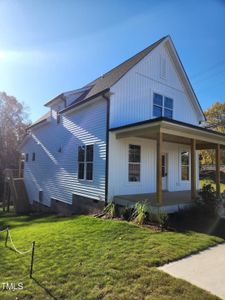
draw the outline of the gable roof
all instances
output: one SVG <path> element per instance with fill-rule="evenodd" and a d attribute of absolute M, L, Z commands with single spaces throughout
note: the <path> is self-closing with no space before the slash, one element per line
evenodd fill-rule
<path fill-rule="evenodd" d="M 93 87 L 87 95 L 86 98 L 90 97 L 106 89 L 111 87 L 124 75 L 134 66 L 148 54 L 155 48 L 164 40 L 168 37 L 166 36 L 156 42 L 146 48 L 122 63 L 100 77 L 88 84 L 87 86 L 92 85 L 93 85 Z"/>
<path fill-rule="evenodd" d="M 33 127 L 34 126 L 35 126 L 45 121 L 49 118 L 51 114 L 49 110 L 48 112 L 43 115 L 29 126 L 28 129 Z"/>
<path fill-rule="evenodd" d="M 177 61 L 177 67 L 182 76 L 182 80 L 186 81 L 186 88 L 196 108 L 203 117 L 205 119 L 204 113 L 195 94 L 190 82 L 179 57 L 173 44 L 170 36 L 165 36 L 159 40 L 125 61 L 103 75 L 91 82 L 81 88 L 77 89 L 73 91 L 63 93 L 59 95 L 45 104 L 45 106 L 49 106 L 60 98 L 64 100 L 69 96 L 74 98 L 67 107 L 61 110 L 60 113 L 66 112 L 67 111 L 104 93 L 108 92 L 113 85 L 118 81 L 133 67 L 160 44 L 164 41 L 168 41 L 170 45 L 170 49 L 172 49 L 173 55 Z M 47 119 L 46 114 L 43 116 L 30 126 L 32 126 L 44 121 L 43 119 Z"/>
<path fill-rule="evenodd" d="M 94 80 L 83 87 L 85 89 L 86 87 L 86 90 L 79 98 L 74 101 L 67 107 L 60 112 L 63 112 L 69 110 L 81 102 L 94 97 L 100 94 L 101 93 L 106 92 L 118 81 L 133 67 L 148 54 L 154 49 L 164 40 L 169 36 L 165 36 L 156 42 L 152 44 L 146 48 L 117 66 L 103 75 Z"/>

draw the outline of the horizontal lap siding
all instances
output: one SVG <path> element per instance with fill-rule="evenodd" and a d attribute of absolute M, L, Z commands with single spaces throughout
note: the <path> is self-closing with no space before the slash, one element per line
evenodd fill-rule
<path fill-rule="evenodd" d="M 116 139 L 114 133 L 110 133 L 110 142 L 109 165 L 110 172 L 109 175 L 109 199 L 116 195 L 140 194 L 143 193 L 152 193 L 156 191 L 156 143 L 154 140 L 137 138 L 132 138 Z M 184 146 L 172 143 L 165 143 L 164 141 L 162 151 L 168 154 L 168 191 L 175 191 L 190 190 L 191 186 L 190 181 L 187 182 L 181 181 L 180 168 L 180 152 L 183 150 L 187 151 L 190 150 L 188 146 L 184 145 Z M 128 150 L 129 144 L 141 145 L 141 178 L 140 182 L 128 182 Z M 197 187 L 199 186 L 198 157 L 198 153 L 196 153 L 197 180 L 196 181 Z"/>
<path fill-rule="evenodd" d="M 57 126 L 55 118 L 50 123 L 43 126 L 38 129 L 34 130 L 31 137 L 24 147 L 23 152 L 29 153 L 29 162 L 25 164 L 25 182 L 30 200 L 38 200 L 38 193 L 39 189 L 43 189 L 44 203 L 50 205 L 50 198 L 54 198 L 68 203 L 72 203 L 72 195 L 73 193 L 99 200 L 104 200 L 105 194 L 105 172 L 106 150 L 106 104 L 104 99 L 97 102 L 69 115 L 62 116 L 61 123 Z M 83 144 L 94 144 L 94 173 L 92 182 L 78 180 L 77 174 L 78 166 L 77 162 L 78 154 L 78 146 Z M 36 161 L 32 163 L 31 158 L 32 152 L 36 152 Z M 62 153 L 58 152 L 60 146 L 62 149 Z"/>
<path fill-rule="evenodd" d="M 174 102 L 174 113 L 173 118 L 177 120 L 192 124 L 198 125 L 198 118 L 192 103 L 188 97 L 171 59 L 165 47 L 161 45 L 154 50 L 136 65 L 111 88 L 112 96 L 111 95 L 110 118 L 110 126 L 111 128 L 153 118 L 153 94 L 154 92 L 173 98 Z M 166 59 L 166 79 L 162 79 L 160 75 L 160 56 Z"/>

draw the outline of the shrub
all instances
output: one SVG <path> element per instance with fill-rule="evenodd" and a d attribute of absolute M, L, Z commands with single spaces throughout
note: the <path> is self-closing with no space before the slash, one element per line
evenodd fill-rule
<path fill-rule="evenodd" d="M 221 200 L 217 198 L 214 187 L 210 184 L 204 184 L 202 188 L 199 193 L 201 196 L 202 197 L 203 209 L 207 215 L 215 216 L 217 213 L 217 209 L 220 201 Z"/>
<path fill-rule="evenodd" d="M 141 225 L 142 224 L 146 223 L 150 209 L 150 207 L 145 203 L 141 203 L 139 202 L 135 204 L 134 211 L 132 218 L 134 222 Z"/>
<path fill-rule="evenodd" d="M 133 207 L 122 207 L 120 210 L 120 215 L 124 220 L 129 221 L 131 220 L 134 213 L 134 209 L 135 210 Z"/>
<path fill-rule="evenodd" d="M 169 220 L 169 216 L 168 216 L 167 212 L 161 209 L 158 209 L 158 211 L 156 215 L 157 220 L 160 227 L 162 231 L 167 229 L 168 227 Z"/>
<path fill-rule="evenodd" d="M 116 217 L 116 204 L 112 202 L 109 202 L 106 207 L 105 207 L 103 211 L 106 217 L 111 218 L 112 218 Z"/>

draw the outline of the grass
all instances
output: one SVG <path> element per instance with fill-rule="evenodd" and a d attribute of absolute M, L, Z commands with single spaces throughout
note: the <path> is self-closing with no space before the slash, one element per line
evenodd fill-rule
<path fill-rule="evenodd" d="M 0 232 L 0 282 L 23 282 L 25 288 L 20 291 L 2 291 L 0 285 L 0 299 L 27 299 L 80 299 L 111 299 L 115 300 L 134 299 L 218 299 L 208 293 L 186 282 L 172 277 L 160 271 L 156 267 L 198 251 L 223 241 L 218 237 L 192 232 L 181 233 L 169 232 L 157 232 L 142 228 L 124 221 L 103 220 L 87 216 L 83 216 L 68 218 L 50 216 L 46 217 L 16 217 L 12 215 L 4 216 L 0 214 L 0 229 L 9 224 L 15 245 L 22 251 L 28 250 L 32 241 L 36 240 L 36 248 L 34 270 L 34 280 L 29 279 L 28 272 L 30 260 L 30 255 L 22 256 L 9 249 L 4 247 L 4 234 Z"/>

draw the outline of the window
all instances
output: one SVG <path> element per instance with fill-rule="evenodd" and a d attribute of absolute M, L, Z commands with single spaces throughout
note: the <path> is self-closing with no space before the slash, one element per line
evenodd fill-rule
<path fill-rule="evenodd" d="M 93 145 L 90 145 L 86 146 L 86 180 L 92 180 L 93 178 Z"/>
<path fill-rule="evenodd" d="M 163 96 L 162 96 L 158 94 L 154 93 L 153 100 L 153 115 L 156 117 L 161 117 L 163 114 Z"/>
<path fill-rule="evenodd" d="M 57 124 L 61 123 L 60 122 L 60 117 L 61 117 L 58 111 L 57 113 Z"/>
<path fill-rule="evenodd" d="M 128 178 L 129 182 L 136 182 L 140 181 L 140 172 L 141 154 L 141 146 L 137 145 L 129 145 L 129 153 L 128 174 Z"/>
<path fill-rule="evenodd" d="M 163 116 L 172 119 L 173 117 L 173 99 L 172 99 L 168 97 L 163 97 L 162 95 L 155 93 L 153 95 L 153 116 L 157 117 L 161 117 Z"/>
<path fill-rule="evenodd" d="M 164 116 L 168 118 L 172 119 L 173 115 L 173 99 L 166 97 L 164 97 Z"/>
<path fill-rule="evenodd" d="M 35 153 L 33 151 L 32 156 L 32 161 L 35 161 L 36 157 L 35 158 Z"/>
<path fill-rule="evenodd" d="M 25 159 L 27 163 L 29 160 L 29 155 L 30 154 L 26 153 L 26 156 Z"/>
<path fill-rule="evenodd" d="M 94 150 L 94 146 L 92 145 L 89 145 L 85 146 L 79 146 L 78 149 L 78 179 L 94 180 L 93 179 L 93 166 Z"/>
<path fill-rule="evenodd" d="M 78 149 L 78 179 L 84 179 L 84 172 L 85 156 L 85 146 L 79 146 Z"/>
<path fill-rule="evenodd" d="M 182 181 L 186 181 L 189 180 L 189 152 L 187 151 L 182 151 L 181 154 L 181 179 Z"/>

